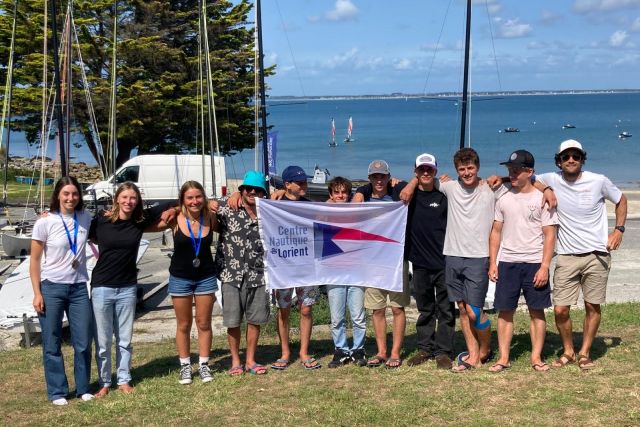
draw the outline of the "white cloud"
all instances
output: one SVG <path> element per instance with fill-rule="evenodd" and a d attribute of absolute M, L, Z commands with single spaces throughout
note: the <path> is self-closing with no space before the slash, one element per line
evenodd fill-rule
<path fill-rule="evenodd" d="M 429 52 L 434 50 L 441 51 L 458 51 L 463 49 L 463 42 L 460 40 L 456 41 L 458 42 L 452 43 L 441 42 L 437 43 L 430 43 L 420 46 L 420 50 Z"/>
<path fill-rule="evenodd" d="M 533 28 L 530 24 L 520 22 L 520 18 L 508 19 L 505 20 L 499 17 L 494 19 L 499 26 L 498 31 L 498 36 L 504 38 L 519 38 L 528 36 L 532 32 Z"/>
<path fill-rule="evenodd" d="M 640 17 L 639 17 L 635 19 L 630 28 L 630 31 L 635 32 L 640 32 Z"/>
<path fill-rule="evenodd" d="M 333 21 L 340 21 L 355 20 L 359 12 L 358 8 L 349 0 L 336 0 L 334 8 L 325 14 L 326 19 Z"/>
<path fill-rule="evenodd" d="M 333 69 L 341 66 L 345 64 L 352 64 L 357 61 L 358 50 L 357 48 L 353 48 L 348 51 L 340 54 L 335 55 L 327 60 L 326 65 L 328 68 Z"/>
<path fill-rule="evenodd" d="M 640 6 L 640 0 L 576 0 L 573 6 L 573 10 L 578 13 L 583 13 L 583 14 L 595 12 L 610 11 L 622 9 L 639 8 Z"/>
<path fill-rule="evenodd" d="M 555 13 L 547 10 L 543 10 L 540 22 L 544 25 L 547 26 L 551 26 L 560 21 L 561 21 L 562 17 L 562 16 Z"/>
<path fill-rule="evenodd" d="M 609 39 L 609 45 L 613 47 L 622 47 L 628 39 L 629 37 L 628 33 L 626 31 L 618 30 L 611 35 Z"/>
<path fill-rule="evenodd" d="M 474 5 L 488 8 L 489 14 L 491 15 L 495 15 L 499 13 L 502 9 L 502 4 L 497 0 L 473 0 L 472 2 Z"/>
<path fill-rule="evenodd" d="M 527 48 L 531 50 L 545 49 L 549 47 L 548 43 L 544 42 L 537 41 L 533 41 L 527 44 Z"/>
<path fill-rule="evenodd" d="M 394 63 L 394 68 L 397 70 L 407 70 L 412 68 L 412 63 L 409 59 L 405 58 L 398 60 Z"/>

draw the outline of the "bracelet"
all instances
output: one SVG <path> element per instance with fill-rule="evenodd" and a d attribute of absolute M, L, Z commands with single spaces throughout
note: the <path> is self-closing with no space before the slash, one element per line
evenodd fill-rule
<path fill-rule="evenodd" d="M 545 191 L 549 189 L 549 190 L 553 191 L 553 188 L 550 186 L 548 186 L 544 188 L 542 192 L 544 193 Z"/>

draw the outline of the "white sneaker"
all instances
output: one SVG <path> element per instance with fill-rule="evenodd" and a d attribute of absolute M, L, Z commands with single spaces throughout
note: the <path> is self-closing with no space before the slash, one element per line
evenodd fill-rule
<path fill-rule="evenodd" d="M 52 404 L 56 406 L 64 406 L 68 405 L 68 402 L 66 398 L 59 398 L 52 401 Z"/>
<path fill-rule="evenodd" d="M 181 366 L 179 378 L 179 383 L 184 385 L 193 383 L 192 382 L 192 374 L 191 365 L 189 364 L 183 364 Z"/>
<path fill-rule="evenodd" d="M 89 401 L 94 399 L 96 397 L 92 394 L 90 393 L 86 393 L 82 395 L 81 398 L 84 401 Z"/>

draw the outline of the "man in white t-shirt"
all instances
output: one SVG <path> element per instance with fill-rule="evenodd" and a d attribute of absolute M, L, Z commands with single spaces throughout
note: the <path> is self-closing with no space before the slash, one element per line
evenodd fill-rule
<path fill-rule="evenodd" d="M 541 372 L 551 369 L 541 358 L 546 329 L 545 309 L 551 306 L 551 289 L 549 283 L 549 268 L 553 255 L 556 239 L 557 219 L 555 209 L 541 206 L 542 192 L 535 188 L 531 181 L 534 170 L 535 160 L 532 154 L 524 150 L 517 150 L 511 154 L 508 161 L 500 163 L 508 167 L 511 189 L 495 203 L 495 217 L 490 237 L 490 255 L 489 278 L 497 283 L 495 292 L 494 307 L 499 313 L 497 329 L 500 355 L 495 364 L 489 368 L 489 372 L 500 372 L 510 367 L 509 353 L 513 334 L 513 319 L 520 295 L 524 295 L 530 313 L 531 355 L 532 369 Z M 500 247 L 499 266 L 497 261 Z"/>
<path fill-rule="evenodd" d="M 606 176 L 589 172 L 582 169 L 586 159 L 586 153 L 579 142 L 574 140 L 567 140 L 560 144 L 555 157 L 555 163 L 562 171 L 538 175 L 536 178 L 547 186 L 553 187 L 558 203 L 557 211 L 560 225 L 556 251 L 558 255 L 554 275 L 553 301 L 556 325 L 563 343 L 563 354 L 553 363 L 553 367 L 563 367 L 576 361 L 582 370 L 587 370 L 596 366 L 590 357 L 590 349 L 597 332 L 601 318 L 600 305 L 606 301 L 606 289 L 611 260 L 610 251 L 618 249 L 622 241 L 627 213 L 627 198 Z M 583 331 L 583 340 L 579 353 L 575 353 L 572 336 L 572 324 L 570 316 L 570 306 L 576 304 L 581 290 L 586 310 Z M 615 227 L 609 234 L 605 199 L 615 203 Z"/>

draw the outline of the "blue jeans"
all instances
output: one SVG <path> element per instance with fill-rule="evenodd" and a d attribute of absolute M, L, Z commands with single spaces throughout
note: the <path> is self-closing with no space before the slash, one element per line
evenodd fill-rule
<path fill-rule="evenodd" d="M 347 341 L 346 326 L 346 309 L 348 305 L 352 323 L 353 344 L 351 351 L 363 349 L 366 331 L 366 312 L 364 306 L 364 288 L 355 286 L 327 285 L 327 292 L 331 317 L 331 331 L 334 344 L 336 349 L 341 350 L 346 353 L 350 353 Z"/>
<path fill-rule="evenodd" d="M 130 372 L 132 349 L 131 345 L 136 304 L 136 284 L 122 287 L 97 287 L 92 289 L 92 301 L 95 319 L 96 333 L 96 363 L 98 368 L 99 382 L 102 387 L 110 387 L 112 374 L 111 369 L 111 353 L 112 339 L 115 334 L 116 342 L 117 385 L 128 384 L 131 380 Z"/>
<path fill-rule="evenodd" d="M 45 279 L 41 284 L 41 291 L 44 300 L 45 312 L 38 315 L 42 334 L 43 362 L 49 401 L 68 396 L 69 388 L 64 366 L 63 354 L 61 349 L 62 339 L 63 316 L 66 311 L 71 334 L 71 342 L 74 349 L 74 376 L 77 397 L 89 392 L 89 385 L 91 365 L 91 345 L 93 325 L 92 309 L 85 283 L 65 284 L 54 283 Z"/>

